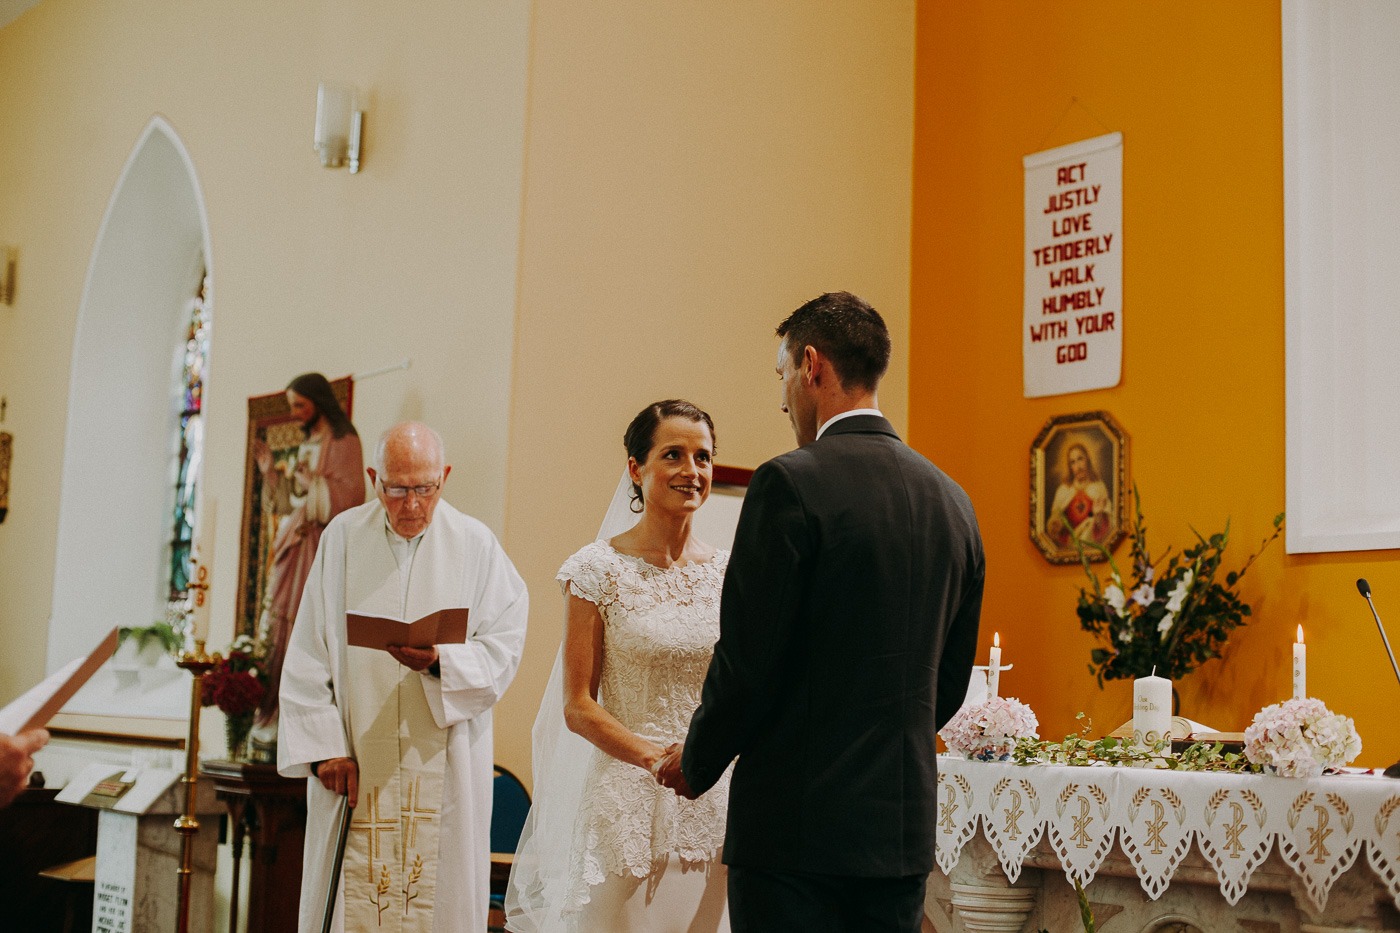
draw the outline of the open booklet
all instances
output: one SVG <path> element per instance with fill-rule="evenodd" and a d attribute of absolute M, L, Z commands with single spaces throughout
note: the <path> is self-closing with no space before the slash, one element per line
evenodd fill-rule
<path fill-rule="evenodd" d="M 437 610 L 411 623 L 400 619 L 347 613 L 347 636 L 349 645 L 384 650 L 391 645 L 424 648 L 436 645 L 465 643 L 467 633 L 468 607 L 458 607 Z"/>
<path fill-rule="evenodd" d="M 12 735 L 30 729 L 47 725 L 52 718 L 114 653 L 118 642 L 118 630 L 114 627 L 88 656 L 76 658 L 0 710 L 0 734 Z"/>

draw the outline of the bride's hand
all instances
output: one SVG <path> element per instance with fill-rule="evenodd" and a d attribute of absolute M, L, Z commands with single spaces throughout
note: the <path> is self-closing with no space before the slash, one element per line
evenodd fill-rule
<path fill-rule="evenodd" d="M 686 779 L 681 767 L 682 747 L 678 744 L 674 744 L 668 751 L 666 756 L 658 767 L 656 772 L 657 780 L 661 785 L 670 789 L 680 796 L 690 799 L 695 799 L 698 795 L 693 792 Z"/>
<path fill-rule="evenodd" d="M 641 763 L 655 778 L 662 763 L 668 754 L 675 745 L 666 748 L 648 741 L 648 746 Z"/>

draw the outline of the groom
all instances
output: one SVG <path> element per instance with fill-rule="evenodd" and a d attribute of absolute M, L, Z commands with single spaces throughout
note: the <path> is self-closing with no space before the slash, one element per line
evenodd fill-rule
<path fill-rule="evenodd" d="M 965 492 L 933 464 L 904 444 L 877 408 L 876 389 L 890 356 L 890 336 L 878 312 L 853 294 L 832 292 L 803 305 L 778 327 L 782 409 L 790 419 L 800 448 L 769 461 L 752 474 L 721 596 L 721 635 L 685 745 L 663 760 L 659 778 L 690 798 L 710 789 L 735 757 L 724 854 L 733 931 L 882 931 L 914 933 L 920 929 L 925 881 L 934 864 L 936 792 L 935 735 L 964 699 L 974 654 L 984 581 L 984 555 L 973 508 Z"/>

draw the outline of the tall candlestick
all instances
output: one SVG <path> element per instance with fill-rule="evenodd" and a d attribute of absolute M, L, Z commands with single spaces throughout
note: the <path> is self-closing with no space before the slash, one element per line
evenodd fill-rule
<path fill-rule="evenodd" d="M 199 516 L 199 528 L 194 537 L 191 559 L 191 572 L 189 587 L 192 613 L 191 626 L 193 636 L 196 641 L 207 641 L 210 612 L 210 586 L 212 574 L 217 502 L 210 496 L 202 505 Z"/>
<path fill-rule="evenodd" d="M 1001 659 L 1001 649 L 999 645 L 999 632 L 994 632 L 994 643 L 989 652 L 988 677 L 988 687 L 987 694 L 989 699 L 998 696 Z"/>
<path fill-rule="evenodd" d="M 177 867 L 178 891 L 177 933 L 189 933 L 191 920 L 191 885 L 193 869 L 193 842 L 200 829 L 196 811 L 198 798 L 197 790 L 199 767 L 199 727 L 202 702 L 204 676 L 215 662 L 205 654 L 203 640 L 197 642 L 193 651 L 186 651 L 177 663 L 192 674 L 191 703 L 186 744 L 186 766 L 181 781 L 185 788 L 184 811 L 175 821 L 174 825 L 181 837 L 180 863 Z"/>
<path fill-rule="evenodd" d="M 1170 742 L 1171 736 L 1172 702 L 1172 683 L 1169 679 L 1158 677 L 1154 675 L 1134 679 L 1133 738 L 1135 744 L 1151 747 L 1163 741 Z"/>
<path fill-rule="evenodd" d="M 1306 687 L 1306 649 L 1303 638 L 1303 631 L 1300 623 L 1297 628 L 1297 640 L 1293 646 L 1293 659 L 1292 682 L 1294 699 L 1302 699 L 1307 696 Z"/>

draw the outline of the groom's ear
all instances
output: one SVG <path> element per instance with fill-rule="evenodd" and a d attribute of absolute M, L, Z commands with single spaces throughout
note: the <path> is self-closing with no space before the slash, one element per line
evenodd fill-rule
<path fill-rule="evenodd" d="M 801 367 L 804 381 L 813 386 L 819 385 L 824 362 L 825 362 L 819 352 L 811 344 L 804 347 Z"/>

